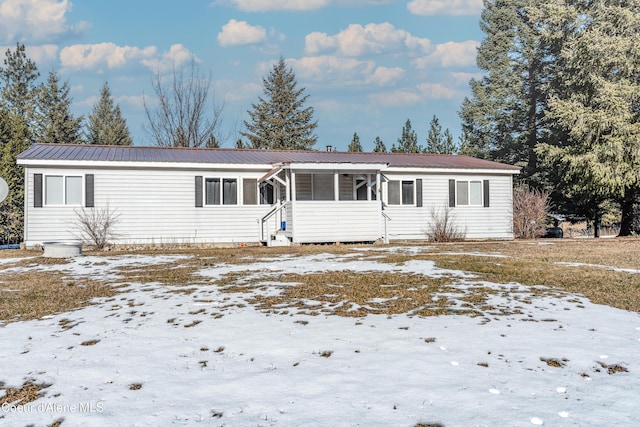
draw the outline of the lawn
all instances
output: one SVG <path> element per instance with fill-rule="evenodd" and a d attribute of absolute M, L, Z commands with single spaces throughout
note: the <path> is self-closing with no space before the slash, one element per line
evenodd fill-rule
<path fill-rule="evenodd" d="M 640 411 L 633 403 L 640 389 L 640 239 L 562 240 L 373 246 L 329 245 L 284 248 L 182 249 L 152 249 L 129 252 L 90 253 L 72 260 L 47 260 L 32 252 L 0 250 L 0 424 L 5 425 L 350 425 L 633 425 L 640 421 Z"/>

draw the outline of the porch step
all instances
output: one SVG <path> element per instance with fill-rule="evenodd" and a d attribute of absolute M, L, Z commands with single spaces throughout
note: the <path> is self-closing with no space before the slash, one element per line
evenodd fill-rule
<path fill-rule="evenodd" d="M 267 246 L 290 246 L 291 242 L 288 237 L 284 234 L 276 233 L 278 234 L 271 235 L 269 240 L 267 242 Z"/>

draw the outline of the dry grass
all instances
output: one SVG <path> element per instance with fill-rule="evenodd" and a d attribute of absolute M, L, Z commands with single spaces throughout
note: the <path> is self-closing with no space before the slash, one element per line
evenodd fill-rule
<path fill-rule="evenodd" d="M 20 389 L 13 388 L 9 387 L 5 389 L 5 395 L 0 398 L 0 406 L 7 405 L 18 407 L 37 400 L 41 395 L 41 391 L 49 385 L 38 385 L 29 381 L 24 383 Z M 4 388 L 0 387 L 0 391 Z"/>
<path fill-rule="evenodd" d="M 361 252 L 360 258 L 399 265 L 410 260 L 433 260 L 438 267 L 475 273 L 476 278 L 468 281 L 465 292 L 454 286 L 460 279 L 452 275 L 435 279 L 419 275 L 384 272 L 357 273 L 346 271 L 303 274 L 286 274 L 254 270 L 231 273 L 215 282 L 197 274 L 202 268 L 213 268 L 223 264 L 248 265 L 267 258 L 271 262 L 282 254 L 291 257 L 327 253 L 338 255 L 358 253 L 360 247 L 355 245 L 314 245 L 284 248 L 246 247 L 242 248 L 188 249 L 109 252 L 109 256 L 131 254 L 185 254 L 190 258 L 160 266 L 119 268 L 120 279 L 110 284 L 97 281 L 90 277 L 72 278 L 45 267 L 68 261 L 47 259 L 20 251 L 0 251 L 0 258 L 24 258 L 12 263 L 0 264 L 0 320 L 5 322 L 32 319 L 75 309 L 89 304 L 92 298 L 111 296 L 118 292 L 117 285 L 123 283 L 160 283 L 172 286 L 167 292 L 195 293 L 199 286 L 215 286 L 222 292 L 252 293 L 247 301 L 268 312 L 286 313 L 292 310 L 302 310 L 311 314 L 334 314 L 357 317 L 372 313 L 429 315 L 460 314 L 478 315 L 484 312 L 503 314 L 500 308 L 487 306 L 487 298 L 496 291 L 483 285 L 482 281 L 498 283 L 518 283 L 528 286 L 530 293 L 550 295 L 568 292 L 588 297 L 591 301 L 640 313 L 640 274 L 613 271 L 605 267 L 637 269 L 640 256 L 640 239 L 566 239 L 549 241 L 469 242 L 432 244 L 417 256 L 401 251 L 386 251 L 392 247 L 366 247 L 369 251 Z M 277 287 L 281 291 L 272 296 L 255 295 L 254 290 Z M 30 267 L 30 271 L 9 273 L 2 271 L 14 267 Z M 559 261 L 596 265 L 577 267 L 557 264 Z M 517 300 L 519 295 L 509 295 Z"/>
<path fill-rule="evenodd" d="M 89 278 L 71 279 L 58 272 L 32 271 L 12 274 L 8 277 L 2 274 L 0 269 L 0 321 L 8 322 L 41 318 L 47 315 L 73 310 L 88 305 L 92 298 L 107 297 L 115 294 L 117 290 L 112 286 L 94 281 Z"/>

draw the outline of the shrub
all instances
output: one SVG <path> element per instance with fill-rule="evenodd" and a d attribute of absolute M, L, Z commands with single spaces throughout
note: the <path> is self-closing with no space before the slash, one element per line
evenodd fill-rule
<path fill-rule="evenodd" d="M 532 238 L 539 237 L 545 234 L 547 217 L 549 213 L 550 207 L 549 193 L 545 191 L 530 188 L 526 185 L 519 185 L 514 189 L 513 198 L 513 229 L 515 238 Z"/>
<path fill-rule="evenodd" d="M 98 250 L 102 250 L 108 245 L 110 240 L 116 237 L 113 229 L 119 219 L 119 215 L 115 210 L 111 210 L 108 204 L 102 208 L 83 208 L 75 211 L 76 215 L 76 228 L 78 232 L 77 237 L 81 239 L 84 243 L 94 246 Z"/>
<path fill-rule="evenodd" d="M 431 221 L 428 227 L 427 234 L 427 239 L 434 242 L 444 242 L 459 241 L 464 239 L 466 234 L 465 232 L 460 230 L 455 220 L 455 216 L 450 207 L 446 206 L 441 210 L 432 206 L 431 213 Z"/>

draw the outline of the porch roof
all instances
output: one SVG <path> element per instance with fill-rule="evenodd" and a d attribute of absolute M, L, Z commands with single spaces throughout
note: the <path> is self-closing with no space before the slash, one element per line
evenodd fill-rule
<path fill-rule="evenodd" d="M 389 167 L 459 169 L 486 169 L 510 171 L 519 171 L 519 167 L 461 155 L 443 155 L 399 153 L 339 152 L 335 151 L 293 150 L 220 149 L 156 147 L 146 146 L 110 146 L 71 144 L 35 144 L 18 156 L 19 164 L 43 164 L 47 161 L 81 162 L 155 163 L 169 163 L 263 165 L 277 166 L 287 164 L 369 164 L 373 168 L 385 163 Z"/>

